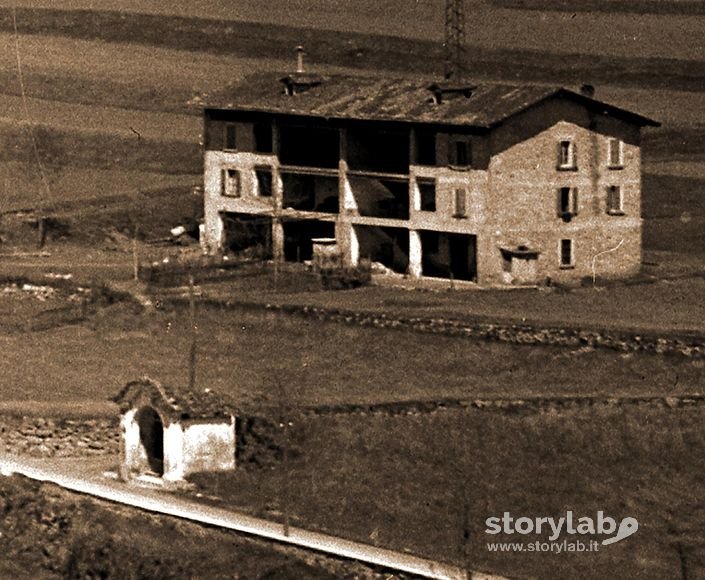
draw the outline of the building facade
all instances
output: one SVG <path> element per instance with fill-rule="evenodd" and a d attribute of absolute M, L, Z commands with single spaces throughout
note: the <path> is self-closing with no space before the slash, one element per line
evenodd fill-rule
<path fill-rule="evenodd" d="M 564 88 L 498 85 L 442 86 L 402 80 L 297 74 L 287 76 L 258 75 L 221 94 L 208 97 L 204 112 L 204 175 L 205 221 L 202 242 L 207 252 L 248 251 L 266 257 L 296 261 L 310 259 L 314 238 L 335 238 L 345 264 L 354 266 L 364 257 L 410 277 L 452 278 L 488 285 L 545 283 L 548 279 L 567 283 L 587 276 L 624 277 L 638 273 L 641 261 L 641 128 L 659 123 Z"/>
<path fill-rule="evenodd" d="M 166 484 L 177 486 L 193 473 L 234 470 L 236 461 L 236 418 L 233 409 L 222 397 L 207 388 L 198 392 L 170 387 L 146 377 L 128 384 L 112 399 L 120 407 L 120 477 L 127 482 L 147 475 Z"/>

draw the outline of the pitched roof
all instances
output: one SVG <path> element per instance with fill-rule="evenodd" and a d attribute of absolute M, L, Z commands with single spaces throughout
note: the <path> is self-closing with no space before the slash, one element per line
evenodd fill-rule
<path fill-rule="evenodd" d="M 138 380 L 128 383 L 111 399 L 119 405 L 120 412 L 123 413 L 128 410 L 143 396 L 147 398 L 152 406 L 173 421 L 181 419 L 204 419 L 209 418 L 228 419 L 235 414 L 234 406 L 227 398 L 209 389 L 192 390 L 164 385 L 146 376 Z"/>
<path fill-rule="evenodd" d="M 550 98 L 567 98 L 602 113 L 619 117 L 641 126 L 659 126 L 657 122 L 632 112 L 608 104 L 561 87 L 483 83 L 472 86 L 468 97 L 456 89 L 457 98 L 445 98 L 439 103 L 435 102 L 432 83 L 417 80 L 343 75 L 315 75 L 307 74 L 299 79 L 295 74 L 282 78 L 282 74 L 264 73 L 253 75 L 234 85 L 202 97 L 199 103 L 207 109 L 221 109 L 316 117 L 330 119 L 392 121 L 469 126 L 484 129 L 494 127 L 510 117 Z M 303 88 L 292 96 L 285 93 L 285 85 Z"/>

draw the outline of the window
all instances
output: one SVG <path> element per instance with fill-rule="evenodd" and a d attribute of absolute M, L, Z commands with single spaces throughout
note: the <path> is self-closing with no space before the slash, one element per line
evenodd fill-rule
<path fill-rule="evenodd" d="M 226 123 L 224 127 L 224 150 L 237 150 L 237 138 L 236 125 L 233 123 Z"/>
<path fill-rule="evenodd" d="M 229 169 L 223 169 L 221 173 L 221 195 L 228 197 L 232 197 L 239 198 L 241 194 L 240 191 L 240 171 Z"/>
<path fill-rule="evenodd" d="M 566 221 L 570 221 L 570 219 L 578 213 L 577 188 L 567 187 L 563 187 L 558 190 L 558 197 L 557 210 L 558 216 Z"/>
<path fill-rule="evenodd" d="M 623 143 L 620 139 L 610 138 L 608 141 L 608 157 L 609 167 L 612 169 L 619 169 L 623 168 Z"/>
<path fill-rule="evenodd" d="M 570 268 L 574 266 L 574 245 L 572 239 L 561 239 L 560 244 L 560 264 L 561 268 Z"/>
<path fill-rule="evenodd" d="M 455 190 L 454 195 L 454 211 L 453 216 L 457 218 L 463 218 L 467 216 L 466 197 L 466 190 L 461 188 Z"/>
<path fill-rule="evenodd" d="M 264 197 L 272 197 L 272 170 L 268 167 L 256 167 L 256 176 L 258 188 L 258 195 Z"/>
<path fill-rule="evenodd" d="M 469 167 L 472 163 L 472 151 L 470 142 L 466 139 L 451 139 L 449 150 L 449 164 L 455 167 Z"/>
<path fill-rule="evenodd" d="M 439 233 L 434 231 L 427 231 L 423 232 L 422 243 L 422 252 L 430 254 L 437 254 L 439 251 Z"/>
<path fill-rule="evenodd" d="M 622 187 L 614 185 L 607 188 L 607 213 L 611 215 L 624 215 L 623 206 Z"/>
<path fill-rule="evenodd" d="M 573 142 L 569 140 L 561 140 L 559 144 L 558 165 L 558 169 L 567 170 L 572 170 L 576 169 L 576 163 L 575 146 Z"/>
<path fill-rule="evenodd" d="M 273 153 L 272 124 L 262 122 L 253 124 L 253 130 L 255 145 L 255 151 L 258 153 Z"/>
<path fill-rule="evenodd" d="M 419 165 L 434 166 L 436 162 L 435 133 L 421 130 L 415 130 L 415 143 L 416 145 L 415 158 L 414 162 Z"/>
<path fill-rule="evenodd" d="M 417 185 L 420 196 L 420 211 L 427 211 L 431 212 L 436 211 L 436 182 L 432 179 L 417 179 Z"/>

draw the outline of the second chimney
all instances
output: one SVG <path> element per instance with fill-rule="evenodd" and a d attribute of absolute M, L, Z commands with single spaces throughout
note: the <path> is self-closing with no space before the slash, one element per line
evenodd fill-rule
<path fill-rule="evenodd" d="M 300 45 L 295 48 L 297 59 L 297 64 L 296 73 L 304 73 L 304 48 Z"/>

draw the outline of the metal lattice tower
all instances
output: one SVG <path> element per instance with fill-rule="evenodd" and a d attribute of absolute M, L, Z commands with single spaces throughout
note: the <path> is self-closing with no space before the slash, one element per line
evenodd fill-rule
<path fill-rule="evenodd" d="M 465 0 L 446 0 L 445 9 L 445 40 L 444 44 L 445 72 L 445 79 L 460 80 L 465 76 L 466 49 L 465 44 L 466 37 L 465 32 Z"/>

